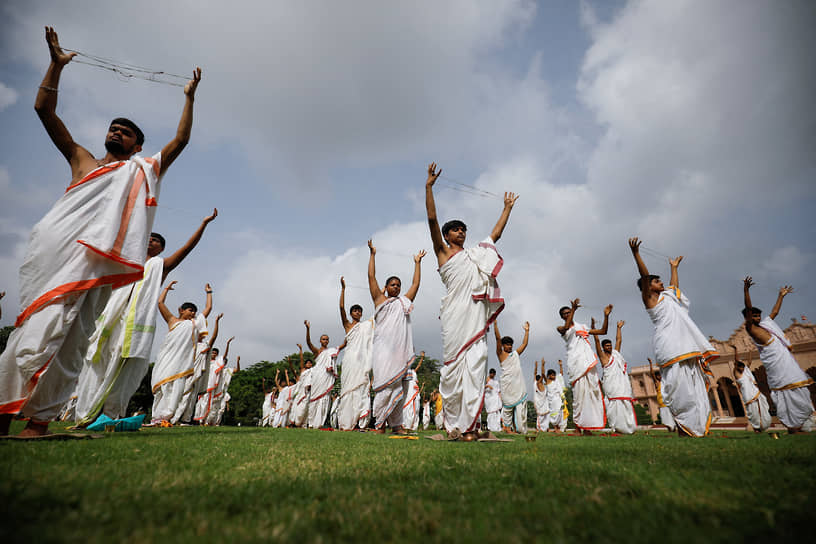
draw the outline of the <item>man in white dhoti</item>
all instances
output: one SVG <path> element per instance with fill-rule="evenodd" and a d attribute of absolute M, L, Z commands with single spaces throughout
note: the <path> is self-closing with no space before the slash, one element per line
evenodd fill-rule
<path fill-rule="evenodd" d="M 279 375 L 279 369 L 277 370 L 275 380 L 275 387 L 268 391 L 266 387 L 265 377 L 262 377 L 263 400 L 262 405 L 261 418 L 258 425 L 263 427 L 272 425 L 272 416 L 276 402 L 275 394 L 280 390 L 277 386 Z"/>
<path fill-rule="evenodd" d="M 195 385 L 191 388 L 196 394 L 196 401 L 194 409 L 194 423 L 201 425 L 211 425 L 216 418 L 218 407 L 219 391 L 220 391 L 228 358 L 230 346 L 235 337 L 230 338 L 227 342 L 224 354 L 221 356 L 220 349 L 213 347 L 216 337 L 212 337 L 199 355 L 206 357 L 207 363 L 204 367 L 205 374 L 201 376 L 205 381 L 205 387 L 203 393 L 197 394 L 199 380 L 194 375 L 190 377 Z M 197 357 L 196 372 L 199 367 L 199 361 Z M 185 389 L 185 397 L 188 393 L 189 389 Z M 190 388 L 190 381 L 185 387 Z"/>
<path fill-rule="evenodd" d="M 375 323 L 372 350 L 373 387 L 375 394 L 373 409 L 376 431 L 385 433 L 385 425 L 389 426 L 395 434 L 405 434 L 402 421 L 404 392 L 403 379 L 414 358 L 413 339 L 410 314 L 413 310 L 413 303 L 419 288 L 421 276 L 421 261 L 426 253 L 422 249 L 414 258 L 414 270 L 412 283 L 405 295 L 401 295 L 401 280 L 395 276 L 389 277 L 385 283 L 385 289 L 381 289 L 376 279 L 375 259 L 376 249 L 369 239 L 370 256 L 368 270 L 368 280 L 370 293 L 375 307 Z"/>
<path fill-rule="evenodd" d="M 272 426 L 275 428 L 287 427 L 289 422 L 289 415 L 294 387 L 289 378 L 287 369 L 284 369 L 285 379 L 285 387 L 282 381 L 278 383 L 279 391 L 275 405 L 275 412 L 272 421 Z"/>
<path fill-rule="evenodd" d="M 535 378 L 533 386 L 534 388 L 534 406 L 537 414 L 536 427 L 536 432 L 547 432 L 549 428 L 549 418 L 550 414 L 549 401 L 547 393 L 547 388 L 546 377 L 544 373 L 545 362 L 542 358 L 541 365 L 541 371 L 539 374 L 538 361 L 535 361 L 534 366 Z"/>
<path fill-rule="evenodd" d="M 606 339 L 601 342 L 596 335 L 594 338 L 596 351 L 603 370 L 602 380 L 603 392 L 605 397 L 607 418 L 609 427 L 613 430 L 623 434 L 633 434 L 637 425 L 627 363 L 620 351 L 622 340 L 621 330 L 625 323 L 624 321 L 617 321 L 616 341 L 614 349 L 610 340 Z M 593 329 L 595 324 L 593 319 L 591 323 Z"/>
<path fill-rule="evenodd" d="M 340 309 L 341 321 L 344 327 L 346 348 L 340 374 L 341 385 L 338 409 L 338 429 L 347 431 L 357 427 L 364 430 L 370 411 L 370 374 L 372 367 L 372 351 L 374 328 L 374 319 L 361 321 L 363 310 L 359 304 L 353 304 L 349 310 L 350 320 L 345 311 L 345 280 L 341 277 Z"/>
<path fill-rule="evenodd" d="M 557 375 L 554 369 L 547 370 L 547 400 L 550 411 L 549 418 L 549 423 L 552 425 L 555 432 L 562 432 L 566 429 L 568 421 L 568 413 L 566 405 L 566 400 L 564 382 L 561 375 Z M 559 360 L 559 366 L 562 361 Z"/>
<path fill-rule="evenodd" d="M 580 306 L 580 300 L 576 298 L 569 307 L 565 306 L 559 309 L 559 314 L 565 323 L 556 329 L 566 344 L 567 371 L 573 395 L 573 421 L 578 431 L 585 435 L 590 435 L 592 431 L 601 430 L 606 427 L 606 413 L 598 370 L 598 360 L 589 341 L 589 336 L 605 335 L 608 330 L 608 319 L 613 305 L 607 305 L 604 309 L 604 319 L 602 327 L 598 329 L 574 321 L 574 313 Z"/>
<path fill-rule="evenodd" d="M 339 346 L 334 348 L 328 348 L 329 336 L 324 334 L 319 338 L 320 348 L 316 347 L 310 340 L 310 321 L 303 321 L 306 328 L 306 342 L 315 359 L 311 374 L 311 385 L 308 424 L 309 428 L 320 428 L 324 426 L 329 412 L 331 401 L 330 392 L 334 386 L 337 375 L 336 370 L 336 360 L 340 351 L 346 347 L 346 340 Z"/>
<path fill-rule="evenodd" d="M 520 360 L 520 356 L 527 347 L 529 339 L 529 321 L 523 324 L 524 336 L 522 343 L 517 350 L 513 350 L 514 340 L 508 336 L 502 337 L 499 332 L 498 321 L 494 321 L 494 328 L 496 343 L 496 353 L 499 360 L 502 372 L 500 379 L 502 406 L 502 422 L 505 432 L 527 434 L 527 392 L 524 384 Z"/>
<path fill-rule="evenodd" d="M 304 359 L 302 344 L 297 344 L 299 349 L 300 363 L 300 370 L 298 378 L 293 390 L 292 401 L 289 423 L 295 427 L 305 427 L 308 422 L 308 412 L 310 407 L 311 379 L 313 365 L 313 361 Z"/>
<path fill-rule="evenodd" d="M 405 392 L 405 400 L 403 406 L 403 426 L 410 431 L 416 431 L 418 428 L 420 415 L 419 411 L 421 390 L 418 380 L 417 372 L 421 366 L 425 355 L 424 351 L 422 351 L 420 360 L 415 368 L 409 368 L 406 373 L 403 384 Z"/>
<path fill-rule="evenodd" d="M 499 387 L 499 383 L 496 379 L 496 372 L 495 368 L 491 368 L 488 373 L 488 377 L 485 384 L 484 403 L 484 407 L 487 414 L 487 427 L 490 432 L 501 432 L 501 420 L 502 402 Z"/>
<path fill-rule="evenodd" d="M 767 398 L 761 392 L 758 387 L 750 366 L 739 360 L 736 346 L 732 345 L 734 352 L 734 366 L 732 370 L 734 375 L 735 381 L 739 390 L 745 410 L 746 416 L 750 424 L 756 433 L 764 432 L 769 428 L 772 422 Z"/>
<path fill-rule="evenodd" d="M 68 161 L 71 168 L 71 183 L 60 199 L 33 229 L 24 261 L 20 269 L 20 311 L 5 351 L 0 356 L 0 435 L 7 435 L 12 416 L 20 412 L 30 420 L 20 437 L 47 434 L 48 423 L 54 419 L 73 392 L 95 322 L 108 300 L 111 290 L 141 280 L 144 272 L 145 252 L 154 217 L 160 179 L 188 142 L 192 124 L 193 97 L 200 78 L 199 68 L 184 89 L 186 99 L 176 137 L 151 159 L 138 156 L 144 140 L 142 132 L 133 122 L 123 118 L 114 119 L 109 128 L 105 142 L 106 154 L 101 160 L 75 142 L 56 112 L 58 84 L 62 70 L 76 54 L 62 51 L 54 28 L 45 27 L 51 61 L 37 95 L 35 109 L 52 141 Z"/>
<path fill-rule="evenodd" d="M 167 294 L 177 282 L 173 281 L 163 290 L 159 300 L 159 311 L 169 326 L 169 331 L 163 342 L 151 375 L 151 387 L 154 397 L 152 416 L 152 423 L 171 423 L 178 420 L 176 415 L 187 385 L 186 378 L 194 373 L 197 332 L 194 321 L 196 309 L 194 303 L 186 302 L 179 308 L 179 317 L 174 316 L 164 304 Z M 218 324 L 223 314 L 217 317 L 213 333 L 209 341 L 211 344 L 217 338 Z"/>
<path fill-rule="evenodd" d="M 455 440 L 466 434 L 465 440 L 474 440 L 479 427 L 483 402 L 488 349 L 485 335 L 489 327 L 505 306 L 495 279 L 504 263 L 494 245 L 502 235 L 511 211 L 518 197 L 512 193 L 505 193 L 503 210 L 489 237 L 473 248 L 464 249 L 467 227 L 461 220 L 448 221 L 440 230 L 433 194 L 433 186 L 442 171 L 437 171 L 435 163 L 430 163 L 426 183 L 426 210 L 434 252 L 437 257 L 440 275 L 447 292 L 442 300 L 440 313 L 443 347 L 443 365 L 440 371 L 440 392 L 444 403 L 445 425 L 449 438 Z"/>
<path fill-rule="evenodd" d="M 650 373 L 656 392 L 656 400 L 658 405 L 661 424 L 665 425 L 670 432 L 674 432 L 677 427 L 672 414 L 668 407 L 663 400 L 662 391 L 662 373 L 658 370 L 654 371 L 651 358 L 647 358 L 650 366 Z"/>
<path fill-rule="evenodd" d="M 206 425 L 216 426 L 220 425 L 224 414 L 228 407 L 228 403 L 230 396 L 228 392 L 231 381 L 234 375 L 240 372 L 240 355 L 236 359 L 236 367 L 232 368 L 228 367 L 228 354 L 226 348 L 222 364 L 221 368 L 220 366 L 217 390 L 213 397 L 212 407 L 206 419 Z"/>
<path fill-rule="evenodd" d="M 78 379 L 76 420 L 78 426 L 84 427 L 92 423 L 101 412 L 112 419 L 125 417 L 128 402 L 137 389 L 148 370 L 148 361 L 153 344 L 158 310 L 157 302 L 161 289 L 161 285 L 171 271 L 177 267 L 199 242 L 207 225 L 217 217 L 217 208 L 212 215 L 205 218 L 186 244 L 165 259 L 158 256 L 165 248 L 165 238 L 157 233 L 151 233 L 143 276 L 140 281 L 114 290 L 105 308 L 96 323 L 96 329 L 90 338 L 90 345 Z M 205 318 L 209 313 L 205 308 Z"/>
<path fill-rule="evenodd" d="M 640 276 L 637 282 L 646 311 L 655 327 L 653 341 L 656 359 L 662 374 L 661 386 L 663 400 L 671 412 L 680 436 L 704 437 L 708 432 L 711 421 L 711 410 L 708 395 L 709 382 L 705 374 L 711 374 L 708 364 L 719 356 L 689 315 L 690 300 L 680 291 L 678 269 L 682 256 L 670 260 L 671 276 L 669 289 L 665 289 L 659 276 L 650 274 L 639 253 L 641 242 L 637 237 L 629 239 L 629 245 L 637 265 Z"/>
<path fill-rule="evenodd" d="M 783 297 L 793 290 L 788 286 L 781 288 L 776 305 L 770 315 L 763 320 L 760 309 L 752 305 L 749 289 L 753 284 L 751 276 L 744 279 L 744 309 L 745 329 L 757 347 L 761 361 L 766 370 L 768 384 L 771 390 L 771 399 L 776 407 L 776 415 L 790 433 L 811 432 L 814 426 L 814 408 L 808 387 L 815 382 L 801 368 L 791 352 L 791 344 L 773 318 L 779 313 Z"/>

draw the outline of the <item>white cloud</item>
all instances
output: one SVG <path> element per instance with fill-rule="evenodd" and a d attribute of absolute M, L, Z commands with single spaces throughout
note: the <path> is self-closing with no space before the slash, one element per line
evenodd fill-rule
<path fill-rule="evenodd" d="M 11 88 L 0 82 L 0 112 L 12 105 L 16 102 L 19 96 L 18 92 L 12 88 Z"/>

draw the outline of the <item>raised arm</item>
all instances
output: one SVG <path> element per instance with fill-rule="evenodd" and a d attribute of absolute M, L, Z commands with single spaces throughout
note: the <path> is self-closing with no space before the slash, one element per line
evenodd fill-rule
<path fill-rule="evenodd" d="M 158 307 L 160 312 L 162 316 L 169 325 L 174 317 L 172 313 L 168 308 L 165 303 L 168 292 L 172 290 L 177 281 L 173 281 L 165 287 L 159 297 L 158 302 Z"/>
<path fill-rule="evenodd" d="M 616 351 L 620 352 L 622 344 L 622 329 L 625 323 L 626 322 L 622 320 L 617 322 L 616 338 L 615 349 Z"/>
<path fill-rule="evenodd" d="M 601 346 L 600 340 L 598 335 L 593 335 L 594 342 L 595 348 L 598 358 L 604 361 L 603 357 L 604 353 Z M 596 318 L 592 317 L 590 323 L 591 329 L 595 329 L 596 323 L 595 319 Z"/>
<path fill-rule="evenodd" d="M 589 332 L 589 333 L 593 335 L 604 335 L 608 333 L 609 316 L 613 308 L 611 304 L 604 307 L 604 319 L 602 327 L 599 329 L 595 329 L 593 326 Z"/>
<path fill-rule="evenodd" d="M 201 69 L 198 66 L 193 72 L 193 78 L 184 86 L 185 101 L 175 137 L 167 144 L 163 148 L 161 154 L 161 173 L 164 174 L 169 167 L 179 155 L 189 141 L 193 122 L 193 106 L 196 89 L 201 79 Z"/>
<path fill-rule="evenodd" d="M 208 349 L 212 349 L 218 336 L 219 328 L 219 323 L 222 318 L 224 314 L 220 313 L 216 318 L 215 324 L 213 329 L 212 334 L 208 341 Z M 223 359 L 226 361 L 226 358 Z"/>
<path fill-rule="evenodd" d="M 370 251 L 370 255 L 368 267 L 368 281 L 370 293 L 373 302 L 376 307 L 386 299 L 382 289 L 378 285 L 376 278 L 376 272 L 375 261 L 376 249 L 373 245 L 372 240 L 368 240 L 368 246 Z"/>
<path fill-rule="evenodd" d="M 639 248 L 642 243 L 637 237 L 629 238 L 629 246 L 635 260 L 641 280 L 640 283 L 640 287 L 642 299 L 646 308 L 650 308 L 654 306 L 654 303 L 650 287 L 650 283 L 648 279 L 650 275 L 649 271 L 642 258 L 639 252 Z"/>
<path fill-rule="evenodd" d="M 231 342 L 235 339 L 235 336 L 231 336 L 227 341 L 223 357 L 224 360 L 227 361 Z"/>
<path fill-rule="evenodd" d="M 209 216 L 205 217 L 201 224 L 188 241 L 184 245 L 171 255 L 164 259 L 162 282 L 169 273 L 179 265 L 199 242 L 207 225 L 217 217 L 218 213 L 217 208 L 214 208 L 213 213 Z"/>
<path fill-rule="evenodd" d="M 206 301 L 204 310 L 202 312 L 205 318 L 209 316 L 212 310 L 213 303 L 212 302 L 212 296 L 213 290 L 210 284 L 208 282 L 205 286 Z"/>
<path fill-rule="evenodd" d="M 558 362 L 559 369 L 559 373 L 563 376 L 563 363 L 561 359 L 559 359 Z"/>
<path fill-rule="evenodd" d="M 0 300 L 2 300 L 6 294 L 4 290 L 3 292 L 0 292 Z M 0 305 L 0 320 L 2 317 L 2 310 Z"/>
<path fill-rule="evenodd" d="M 301 375 L 304 369 L 304 361 L 303 348 L 301 344 L 297 344 L 297 345 L 299 349 L 300 369 L 299 371 Z"/>
<path fill-rule="evenodd" d="M 539 374 L 538 361 L 534 361 L 534 376 L 537 376 L 541 374 Z M 543 369 L 543 366 L 542 367 Z"/>
<path fill-rule="evenodd" d="M 77 53 L 65 53 L 60 46 L 56 31 L 51 27 L 45 27 L 45 35 L 50 55 L 51 61 L 37 93 L 34 107 L 37 114 L 53 143 L 68 161 L 72 171 L 72 180 L 78 180 L 83 174 L 96 167 L 96 161 L 91 153 L 75 142 L 63 122 L 56 113 L 59 82 L 62 70 Z"/>
<path fill-rule="evenodd" d="M 754 326 L 752 316 L 753 314 L 752 309 L 753 307 L 750 295 L 750 287 L 754 285 L 751 277 L 747 276 L 744 280 L 744 284 L 745 326 L 746 332 L 757 342 L 764 345 L 772 339 L 770 333 L 763 328 L 758 326 Z"/>
<path fill-rule="evenodd" d="M 780 288 L 777 299 L 769 315 L 770 319 L 775 319 L 779 313 L 781 309 L 782 303 L 785 296 L 793 292 L 793 286 L 787 285 Z"/>
<path fill-rule="evenodd" d="M 339 306 L 341 321 L 345 331 L 348 332 L 351 324 L 349 321 L 347 314 L 345 310 L 345 300 L 344 302 L 346 284 L 342 275 L 340 279 L 341 288 L 339 300 Z"/>
<path fill-rule="evenodd" d="M 310 322 L 305 319 L 304 324 L 306 328 L 306 343 L 308 347 L 312 354 L 316 356 L 320 350 L 311 342 L 310 335 Z"/>
<path fill-rule="evenodd" d="M 519 197 L 512 192 L 504 192 L 504 206 L 501 214 L 497 222 L 492 231 L 490 236 L 494 243 L 499 240 L 505 228 L 513 207 L 518 198 Z"/>
<path fill-rule="evenodd" d="M 516 351 L 520 356 L 528 346 L 530 326 L 529 322 L 525 322 L 523 326 L 524 332 L 524 336 L 521 344 Z"/>
<path fill-rule="evenodd" d="M 416 367 L 415 366 L 415 371 L 418 371 L 424 361 L 425 353 L 424 351 L 421 351 L 420 355 L 420 359 Z"/>
<path fill-rule="evenodd" d="M 412 283 L 405 296 L 412 301 L 415 299 L 420 285 L 421 275 L 421 260 L 426 254 L 425 250 L 420 250 L 413 258 L 415 263 Z"/>
<path fill-rule="evenodd" d="M 284 369 L 284 373 L 287 385 L 287 386 L 291 386 L 291 382 L 288 373 L 288 369 Z"/>
<path fill-rule="evenodd" d="M 557 327 L 558 333 L 563 336 L 574 324 L 574 315 L 578 308 L 580 308 L 580 300 L 581 299 L 577 298 L 571 301 L 571 311 L 569 316 L 563 325 Z"/>
<path fill-rule="evenodd" d="M 449 257 L 449 249 L 443 238 L 437 216 L 433 191 L 433 185 L 441 174 L 441 169 L 437 170 L 437 165 L 433 161 L 428 167 L 426 185 L 426 211 L 434 253 L 437 257 L 440 267 Z"/>
<path fill-rule="evenodd" d="M 670 285 L 678 289 L 679 289 L 679 280 L 678 271 L 679 265 L 683 258 L 683 256 L 679 256 L 669 260 L 670 267 L 671 271 L 670 281 Z"/>
<path fill-rule="evenodd" d="M 234 374 L 240 372 L 240 357 L 239 355 L 236 359 L 236 366 L 234 370 Z"/>

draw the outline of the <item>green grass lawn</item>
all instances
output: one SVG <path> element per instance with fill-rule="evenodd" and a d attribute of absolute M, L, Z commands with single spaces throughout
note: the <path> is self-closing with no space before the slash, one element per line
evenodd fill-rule
<path fill-rule="evenodd" d="M 810 537 L 816 517 L 816 436 L 782 436 L 778 439 L 736 431 L 700 439 L 681 439 L 659 431 L 627 437 L 574 437 L 546 435 L 531 443 L 517 437 L 513 443 L 459 443 L 395 440 L 377 434 L 232 427 L 206 428 L 190 427 L 107 434 L 104 439 L 38 442 L 0 441 L 2 521 L 0 541 L 142 542 L 333 541 L 365 542 L 374 541 L 590 542 L 603 541 L 654 542 L 707 542 L 776 541 Z"/>

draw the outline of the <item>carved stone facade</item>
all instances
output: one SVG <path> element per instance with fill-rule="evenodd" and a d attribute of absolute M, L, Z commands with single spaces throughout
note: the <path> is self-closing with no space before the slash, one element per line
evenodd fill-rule
<path fill-rule="evenodd" d="M 751 367 L 759 388 L 768 399 L 772 414 L 776 411 L 771 400 L 765 370 L 760 361 L 757 349 L 741 323 L 726 341 L 722 341 L 709 337 L 710 342 L 720 354 L 719 358 L 712 363 L 711 368 L 714 375 L 709 395 L 714 415 L 723 418 L 743 418 L 745 414 L 744 408 L 734 381 L 733 372 L 734 351 L 731 345 L 737 348 L 737 357 Z M 800 366 L 810 377 L 816 379 L 816 324 L 798 322 L 794 319 L 792 324 L 784 331 L 792 346 L 792 352 Z M 647 408 L 653 420 L 657 420 L 659 410 L 656 398 L 656 389 L 650 376 L 648 364 L 632 368 L 630 379 L 635 400 Z M 809 387 L 813 401 L 816 406 L 816 384 Z"/>

